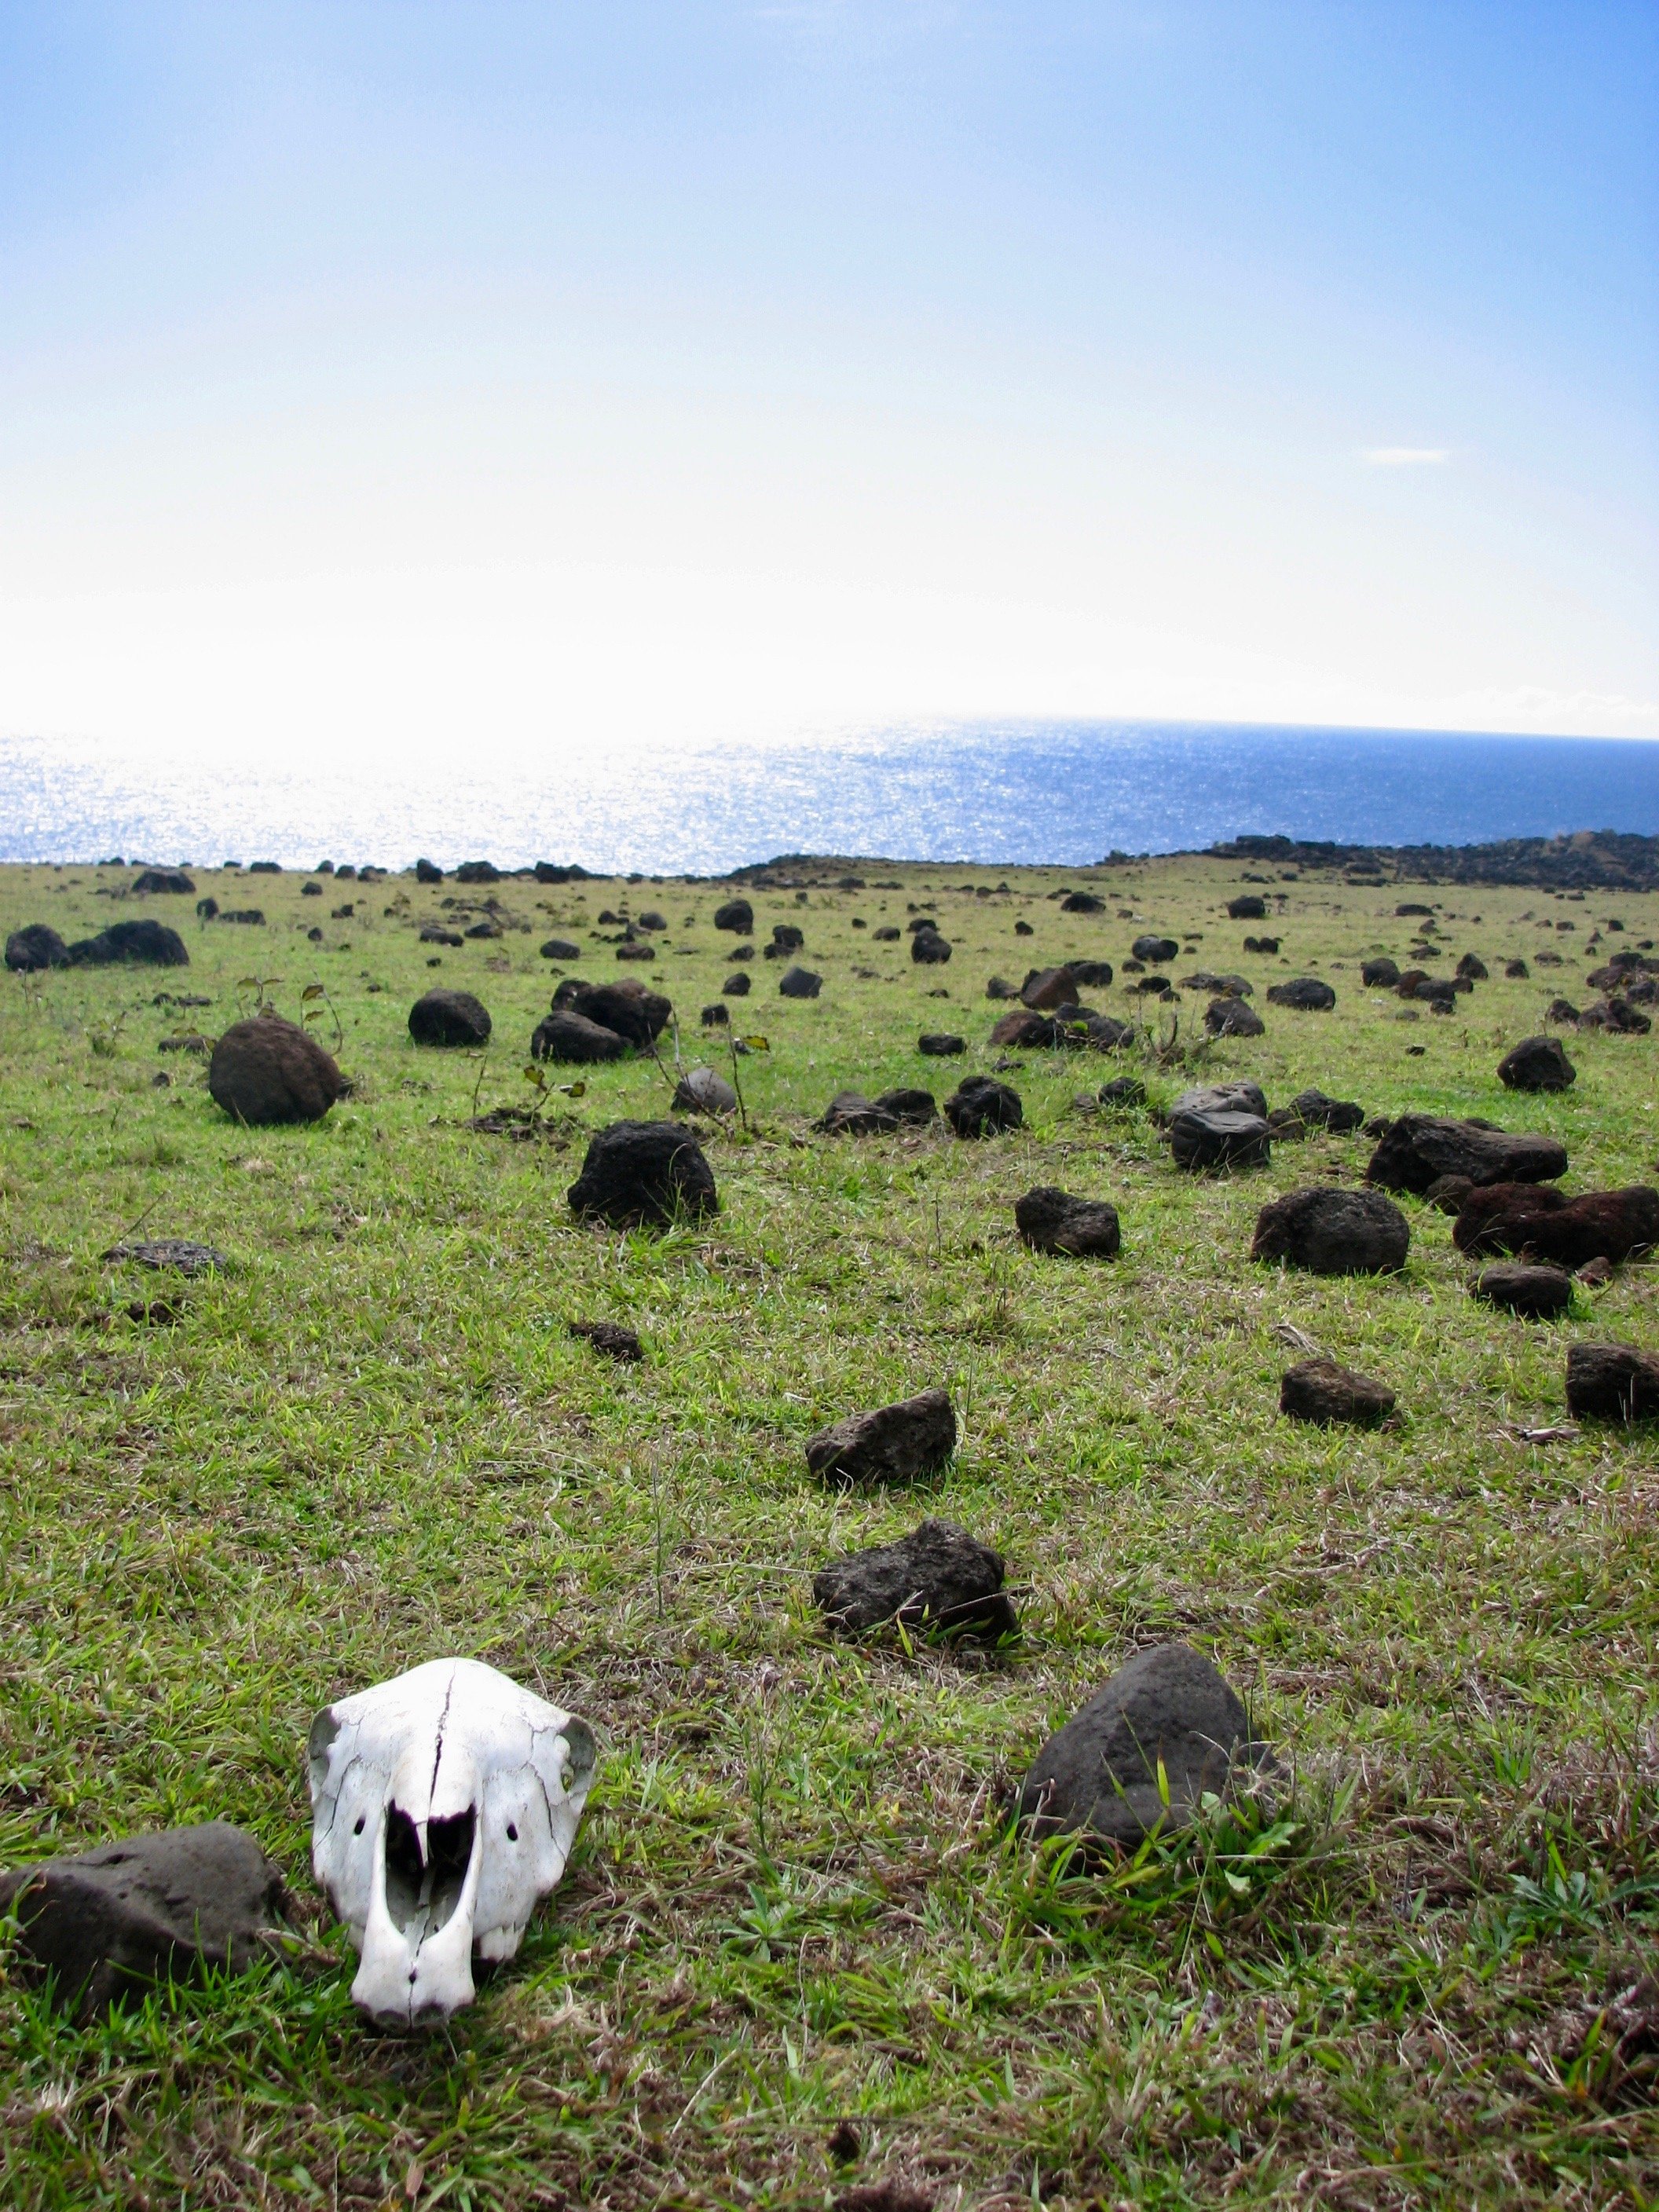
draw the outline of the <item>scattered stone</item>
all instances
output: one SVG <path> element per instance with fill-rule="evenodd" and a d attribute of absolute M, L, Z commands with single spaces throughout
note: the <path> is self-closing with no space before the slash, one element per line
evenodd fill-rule
<path fill-rule="evenodd" d="M 1022 1102 L 1013 1088 L 988 1076 L 968 1076 L 944 1104 L 944 1113 L 958 1138 L 980 1139 L 1020 1127 L 1024 1120 Z"/>
<path fill-rule="evenodd" d="M 1504 1261 L 1484 1269 L 1473 1283 L 1474 1294 L 1484 1302 L 1506 1309 L 1524 1318 L 1552 1318 L 1565 1310 L 1571 1303 L 1572 1285 L 1570 1276 L 1559 1268 Z"/>
<path fill-rule="evenodd" d="M 1178 1110 L 1171 1115 L 1168 1130 L 1174 1164 L 1179 1168 L 1191 1171 L 1268 1165 L 1271 1158 L 1270 1133 L 1265 1117 L 1224 1109 Z"/>
<path fill-rule="evenodd" d="M 1365 1118 L 1363 1107 L 1356 1102 L 1334 1099 L 1316 1088 L 1309 1088 L 1297 1094 L 1291 1103 L 1290 1110 L 1308 1127 L 1322 1127 L 1333 1133 L 1346 1133 L 1361 1128 Z"/>
<path fill-rule="evenodd" d="M 1070 893 L 1060 902 L 1062 913 L 1091 915 L 1106 912 L 1106 902 L 1098 896 L 1087 891 L 1078 890 Z"/>
<path fill-rule="evenodd" d="M 724 1115 L 737 1111 L 738 1102 L 735 1088 L 713 1069 L 700 1066 L 683 1073 L 673 1094 L 672 1103 L 678 1109 L 702 1114 Z"/>
<path fill-rule="evenodd" d="M 127 963 L 167 966 L 190 965 L 190 955 L 177 931 L 149 919 L 114 922 L 94 937 L 69 945 L 68 959 L 70 965 L 106 965 Z"/>
<path fill-rule="evenodd" d="M 727 976 L 722 986 L 723 995 L 742 997 L 750 994 L 752 986 L 750 977 L 744 971 L 738 970 Z"/>
<path fill-rule="evenodd" d="M 1235 920 L 1258 920 L 1266 918 L 1267 909 L 1265 900 L 1258 895 L 1245 895 L 1231 900 L 1226 906 L 1229 918 Z"/>
<path fill-rule="evenodd" d="M 963 1055 L 967 1049 L 965 1038 L 953 1033 L 933 1032 L 919 1036 L 917 1049 L 922 1056 L 950 1057 Z"/>
<path fill-rule="evenodd" d="M 857 1091 L 845 1090 L 835 1094 L 816 1127 L 820 1132 L 833 1135 L 848 1134 L 859 1135 L 891 1133 L 898 1125 L 897 1116 Z"/>
<path fill-rule="evenodd" d="M 1170 1111 L 1172 1117 L 1183 1112 L 1223 1110 L 1243 1112 L 1264 1119 L 1267 1112 L 1267 1101 L 1259 1085 L 1243 1079 L 1226 1083 L 1196 1086 L 1182 1092 L 1173 1103 Z"/>
<path fill-rule="evenodd" d="M 1021 1241 L 1038 1251 L 1076 1256 L 1113 1257 L 1120 1250 L 1121 1237 L 1118 1212 L 1109 1202 L 1079 1198 L 1053 1186 L 1037 1186 L 1017 1200 L 1014 1217 Z"/>
<path fill-rule="evenodd" d="M 1396 1403 L 1395 1394 L 1382 1384 L 1324 1356 L 1316 1356 L 1293 1364 L 1281 1376 L 1280 1410 L 1287 1417 L 1320 1425 L 1376 1426 L 1393 1414 Z"/>
<path fill-rule="evenodd" d="M 1267 1747 L 1252 1741 L 1245 1707 L 1211 1662 L 1187 1644 L 1170 1644 L 1137 1652 L 1039 1752 L 1024 1784 L 1019 1810 L 1040 1834 L 1078 1830 L 1133 1849 L 1149 1832 L 1177 1830 L 1189 1824 L 1206 1794 L 1224 1795 L 1236 1772 L 1268 1764 Z"/>
<path fill-rule="evenodd" d="M 988 999 L 994 1000 L 1006 1000 L 1019 997 L 1018 988 L 1006 978 L 993 975 L 987 982 L 985 994 Z"/>
<path fill-rule="evenodd" d="M 1571 1346 L 1567 1353 L 1565 1386 L 1567 1409 L 1574 1419 L 1631 1422 L 1659 1419 L 1659 1355 L 1617 1343 L 1581 1343 Z"/>
<path fill-rule="evenodd" d="M 1301 977 L 1269 986 L 1267 996 L 1272 1003 L 1297 1011 L 1328 1011 L 1336 1005 L 1336 994 L 1329 985 L 1316 978 Z"/>
<path fill-rule="evenodd" d="M 489 860 L 475 860 L 460 864 L 454 871 L 455 881 L 464 884 L 492 884 L 501 881 L 501 872 Z"/>
<path fill-rule="evenodd" d="M 657 957 L 655 948 L 648 944 L 638 941 L 627 941 L 617 945 L 614 957 L 619 963 L 653 963 Z"/>
<path fill-rule="evenodd" d="M 1652 1030 L 1652 1019 L 1631 1004 L 1626 997 L 1616 997 L 1593 1003 L 1579 1015 L 1577 1024 L 1581 1030 L 1600 1030 L 1614 1034 L 1646 1035 Z"/>
<path fill-rule="evenodd" d="M 1421 1195 L 1441 1177 L 1450 1175 L 1467 1176 L 1476 1186 L 1507 1182 L 1538 1182 L 1553 1180 L 1565 1172 L 1568 1164 L 1566 1150 L 1553 1138 L 1530 1133 L 1505 1133 L 1483 1122 L 1407 1113 L 1388 1125 L 1366 1169 L 1366 1180 L 1385 1188 Z"/>
<path fill-rule="evenodd" d="M 1097 1095 L 1098 1103 L 1108 1109 L 1121 1111 L 1139 1110 L 1146 1105 L 1147 1095 L 1144 1083 L 1138 1077 L 1123 1076 L 1110 1080 L 1101 1088 Z"/>
<path fill-rule="evenodd" d="M 890 1114 L 902 1125 L 925 1126 L 939 1118 L 939 1109 L 933 1094 L 921 1088 L 897 1087 L 878 1095 L 874 1103 L 878 1109 Z"/>
<path fill-rule="evenodd" d="M 771 942 L 765 950 L 764 956 L 767 959 L 786 958 L 793 953 L 804 948 L 805 940 L 803 930 L 793 924 L 778 923 L 774 926 Z"/>
<path fill-rule="evenodd" d="M 716 1001 L 703 1006 L 701 1012 L 701 1024 L 706 1027 L 730 1027 L 729 1009 L 721 1002 Z"/>
<path fill-rule="evenodd" d="M 281 1877 L 252 1838 L 226 1822 L 134 1836 L 76 1855 L 0 1874 L 0 1915 L 16 1914 L 19 1953 L 33 1975 L 53 1977 L 59 2007 L 87 2021 L 127 1995 L 141 1996 L 160 1984 L 214 1968 L 242 1973 L 260 1956 L 280 1952 L 295 1936 Z"/>
<path fill-rule="evenodd" d="M 1005 1562 L 1000 1554 L 952 1522 L 929 1519 L 901 1541 L 855 1553 L 827 1564 L 813 1579 L 813 1595 L 831 1631 L 857 1635 L 896 1620 L 908 1629 L 934 1632 L 956 1639 L 994 1641 L 1018 1633 L 1017 1614 L 1004 1589 Z"/>
<path fill-rule="evenodd" d="M 896 926 L 883 926 L 877 928 L 872 933 L 872 941 L 897 943 L 901 939 L 902 933 Z"/>
<path fill-rule="evenodd" d="M 1437 1178 L 1421 1195 L 1425 1202 L 1443 1213 L 1453 1216 L 1459 1214 L 1475 1185 L 1467 1176 L 1446 1175 Z"/>
<path fill-rule="evenodd" d="M 717 907 L 714 917 L 714 926 L 716 930 L 745 936 L 752 933 L 754 924 L 753 907 L 746 898 L 737 897 L 727 901 Z"/>
<path fill-rule="evenodd" d="M 1576 1080 L 1576 1071 L 1558 1039 L 1540 1034 L 1521 1041 L 1498 1062 L 1498 1073 L 1500 1081 L 1509 1089 L 1529 1092 L 1555 1092 L 1565 1090 Z"/>
<path fill-rule="evenodd" d="M 636 927 L 641 930 L 659 934 L 667 930 L 668 925 L 665 916 L 657 910 L 646 910 L 637 917 Z"/>
<path fill-rule="evenodd" d="M 1133 957 L 1150 965 L 1157 966 L 1173 960 L 1178 956 L 1180 947 L 1178 939 L 1152 934 L 1144 934 L 1136 938 L 1132 947 Z"/>
<path fill-rule="evenodd" d="M 842 1482 L 904 1483 L 927 1479 L 944 1467 L 957 1446 L 957 1424 L 947 1391 L 936 1387 L 907 1400 L 845 1418 L 808 1438 L 805 1449 L 809 1468 L 814 1474 Z"/>
<path fill-rule="evenodd" d="M 453 949 L 464 948 L 465 940 L 459 933 L 434 925 L 429 925 L 422 927 L 419 933 L 419 942 L 425 944 L 441 945 Z"/>
<path fill-rule="evenodd" d="M 1278 936 L 1247 936 L 1243 940 L 1243 949 L 1246 952 L 1263 956 L 1277 956 L 1281 940 Z"/>
<path fill-rule="evenodd" d="M 541 1020 L 532 1036 L 530 1049 L 532 1059 L 565 1065 L 598 1064 L 619 1059 L 629 1049 L 627 1042 L 611 1029 L 568 1008 L 553 1010 Z"/>
<path fill-rule="evenodd" d="M 169 1237 L 117 1243 L 100 1255 L 105 1262 L 130 1262 L 156 1270 L 173 1270 L 190 1279 L 228 1269 L 231 1264 L 226 1255 L 211 1247 L 186 1239 Z"/>
<path fill-rule="evenodd" d="M 568 1323 L 568 1334 L 574 1338 L 586 1340 L 595 1352 L 618 1362 L 630 1364 L 642 1361 L 644 1355 L 641 1340 L 633 1329 L 615 1322 L 574 1321 Z"/>
<path fill-rule="evenodd" d="M 1604 1256 L 1597 1256 L 1574 1271 L 1576 1279 L 1581 1285 L 1592 1289 L 1601 1289 L 1612 1280 L 1614 1272 L 1613 1264 Z"/>
<path fill-rule="evenodd" d="M 1254 1261 L 1284 1262 L 1315 1273 L 1334 1276 L 1398 1271 L 1405 1263 L 1410 1240 L 1409 1225 L 1401 1212 L 1378 1192 L 1316 1186 L 1287 1194 L 1261 1208 L 1249 1255 Z"/>
<path fill-rule="evenodd" d="M 1211 1036 L 1258 1036 L 1265 1034 L 1265 1024 L 1260 1016 L 1241 999 L 1229 996 L 1212 1000 L 1206 1010 L 1205 1026 Z"/>
<path fill-rule="evenodd" d="M 46 924 L 27 925 L 9 933 L 6 941 L 4 957 L 6 968 L 15 972 L 37 972 L 70 964 L 70 951 L 62 938 Z"/>
<path fill-rule="evenodd" d="M 422 858 L 416 860 L 414 872 L 418 883 L 428 885 L 440 884 L 444 880 L 444 871 L 428 859 Z"/>
<path fill-rule="evenodd" d="M 568 976 L 559 985 L 551 1001 L 554 1012 L 571 1011 L 616 1033 L 635 1049 L 646 1049 L 660 1034 L 672 1013 L 672 1001 L 665 995 L 648 990 L 633 978 L 597 986 Z"/>
<path fill-rule="evenodd" d="M 146 868 L 137 877 L 131 889 L 137 895 L 163 894 L 194 896 L 197 887 L 191 877 L 183 871 Z"/>
<path fill-rule="evenodd" d="M 646 1224 L 665 1227 L 683 1218 L 700 1218 L 719 1211 L 714 1176 L 695 1135 L 679 1123 L 623 1121 L 599 1131 L 589 1143 L 580 1176 L 568 1191 L 568 1203 L 580 1218 L 599 1218 L 619 1228 Z"/>
<path fill-rule="evenodd" d="M 562 962 L 573 961 L 580 958 L 580 948 L 572 941 L 555 937 L 544 941 L 538 949 L 540 957 L 550 961 Z"/>
<path fill-rule="evenodd" d="M 928 929 L 917 932 L 913 937 L 911 956 L 913 963 L 922 964 L 946 964 L 952 957 L 952 946 L 936 929 Z"/>
<path fill-rule="evenodd" d="M 1564 997 L 1557 995 L 1551 1002 L 1546 1012 L 1546 1020 L 1559 1022 L 1566 1025 L 1577 1026 L 1581 1018 L 1579 1010 Z"/>
<path fill-rule="evenodd" d="M 1458 977 L 1471 982 L 1488 979 L 1488 969 L 1479 956 L 1471 951 L 1462 955 L 1458 963 L 1455 972 Z"/>
<path fill-rule="evenodd" d="M 1037 1048 L 1062 1047 L 1069 1042 L 1066 1024 L 1054 1017 L 1021 1008 L 1000 1017 L 994 1025 L 988 1042 L 999 1048 Z"/>
<path fill-rule="evenodd" d="M 1079 987 L 1073 969 L 1067 965 L 1029 970 L 1018 994 L 1024 1006 L 1036 1012 L 1048 1012 L 1077 1004 Z"/>
<path fill-rule="evenodd" d="M 1034 926 L 1021 918 L 1014 922 L 1014 933 L 1018 936 L 1028 937 L 1035 935 Z"/>
<path fill-rule="evenodd" d="M 212 1041 L 200 1032 L 191 1032 L 167 1036 L 158 1040 L 157 1051 L 162 1053 L 186 1052 L 200 1057 L 207 1057 L 212 1051 Z"/>
<path fill-rule="evenodd" d="M 1516 957 L 1507 962 L 1504 971 L 1506 978 L 1513 980 L 1524 980 L 1528 978 L 1530 973 L 1527 962 L 1522 958 Z"/>
<path fill-rule="evenodd" d="M 779 986 L 780 995 L 801 1000 L 817 1000 L 821 991 L 823 979 L 818 974 L 799 966 L 791 966 L 781 979 Z"/>
<path fill-rule="evenodd" d="M 416 1045 L 436 1047 L 479 1047 L 487 1043 L 491 1033 L 491 1018 L 479 1000 L 469 992 L 440 988 L 427 992 L 412 1006 L 408 1018 L 408 1030 Z"/>
<path fill-rule="evenodd" d="M 333 1058 L 306 1030 L 267 1010 L 229 1026 L 216 1045 L 209 1067 L 208 1085 L 215 1102 L 234 1119 L 252 1127 L 319 1121 L 349 1089 Z"/>
<path fill-rule="evenodd" d="M 1361 982 L 1367 988 L 1395 988 L 1401 981 L 1401 972 L 1396 962 L 1386 956 L 1368 959 L 1361 963 Z"/>
<path fill-rule="evenodd" d="M 479 941 L 489 941 L 500 939 L 505 933 L 501 926 L 492 921 L 484 920 L 466 928 L 464 933 L 465 939 Z"/>
<path fill-rule="evenodd" d="M 1574 1272 L 1598 1257 L 1616 1265 L 1659 1245 L 1659 1190 L 1644 1185 L 1567 1197 L 1553 1187 L 1510 1182 L 1469 1191 L 1452 1231 L 1455 1247 L 1471 1255 L 1507 1252 Z"/>

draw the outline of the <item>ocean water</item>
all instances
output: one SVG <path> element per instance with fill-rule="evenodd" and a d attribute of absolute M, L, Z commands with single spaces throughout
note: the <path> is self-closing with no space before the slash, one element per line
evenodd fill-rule
<path fill-rule="evenodd" d="M 540 859 L 579 862 L 595 872 L 713 873 L 790 851 L 999 863 L 1088 864 L 1113 850 L 1138 854 L 1195 848 L 1247 831 L 1390 844 L 1457 844 L 1592 828 L 1659 834 L 1659 742 L 1206 725 L 1102 722 L 894 730 L 826 742 L 686 748 L 636 746 L 509 755 L 467 738 L 442 757 L 401 758 L 394 748 L 258 762 L 20 739 L 0 740 L 0 859 L 88 861 L 106 855 L 210 866 L 228 858 L 307 866 L 323 858 L 401 867 L 423 854 L 446 866 L 474 856 L 514 866 Z"/>

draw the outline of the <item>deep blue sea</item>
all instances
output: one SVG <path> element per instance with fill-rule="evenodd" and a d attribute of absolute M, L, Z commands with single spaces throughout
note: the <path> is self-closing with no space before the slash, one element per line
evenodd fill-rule
<path fill-rule="evenodd" d="M 143 757 L 88 744 L 0 739 L 0 858 L 89 861 L 106 855 L 201 865 L 265 858 L 305 867 L 325 857 L 398 867 L 424 854 L 445 866 L 476 856 L 513 866 L 541 859 L 579 862 L 595 872 L 713 873 L 792 850 L 906 859 L 1087 864 L 1115 849 L 1133 854 L 1196 848 L 1248 830 L 1379 843 L 1462 843 L 1595 828 L 1659 834 L 1659 742 L 1182 724 L 1071 723 L 894 731 L 828 742 L 505 753 L 470 737 L 441 757 L 402 758 L 394 746 L 272 762 L 150 751 Z"/>

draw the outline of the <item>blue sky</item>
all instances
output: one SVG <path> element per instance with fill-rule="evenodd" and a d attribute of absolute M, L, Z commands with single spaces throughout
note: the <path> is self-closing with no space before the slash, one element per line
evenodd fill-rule
<path fill-rule="evenodd" d="M 430 749 L 486 740 L 537 752 L 659 738 L 759 738 L 951 716 L 1148 715 L 1659 735 L 1659 7 L 1574 3 L 994 5 L 781 0 L 761 5 L 276 4 L 0 3 L 0 730 L 109 740 Z"/>

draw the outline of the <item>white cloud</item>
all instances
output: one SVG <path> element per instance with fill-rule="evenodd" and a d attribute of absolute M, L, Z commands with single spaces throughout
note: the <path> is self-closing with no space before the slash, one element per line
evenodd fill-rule
<path fill-rule="evenodd" d="M 1375 447 L 1364 450 L 1361 457 L 1368 466 L 1393 468 L 1442 465 L 1450 459 L 1450 450 L 1444 448 L 1425 448 L 1395 446 Z"/>

